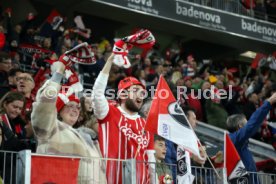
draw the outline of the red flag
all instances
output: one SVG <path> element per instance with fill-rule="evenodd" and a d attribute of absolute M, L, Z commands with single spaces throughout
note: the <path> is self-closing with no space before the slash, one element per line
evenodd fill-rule
<path fill-rule="evenodd" d="M 80 159 L 65 158 L 59 157 L 32 156 L 31 167 L 31 183 L 37 184 L 42 183 L 73 183 L 77 183 L 78 179 L 78 173 L 79 163 Z"/>
<path fill-rule="evenodd" d="M 245 176 L 247 173 L 244 165 L 237 151 L 228 134 L 225 131 L 224 140 L 224 158 L 224 167 L 226 167 L 227 171 L 227 175 L 228 181 L 230 181 L 238 178 L 243 180 L 247 180 L 247 184 L 248 182 L 247 178 L 241 176 Z"/>
<path fill-rule="evenodd" d="M 63 17 L 62 19 L 61 15 L 57 10 L 53 9 L 50 13 L 46 20 L 52 27 L 55 31 L 56 30 L 60 24 L 61 23 L 63 22 Z"/>
<path fill-rule="evenodd" d="M 12 130 L 11 126 L 9 122 L 9 120 L 7 116 L 7 114 L 2 114 L 1 117 L 2 120 L 6 125 L 7 126 L 11 129 L 9 130 Z"/>
<path fill-rule="evenodd" d="M 260 60 L 266 58 L 266 56 L 260 53 L 257 53 L 251 64 L 251 68 L 255 69 L 258 68 Z"/>
<path fill-rule="evenodd" d="M 47 18 L 47 22 L 50 24 L 53 22 L 55 17 L 61 16 L 59 12 L 57 10 L 53 9 L 50 13 L 48 17 Z"/>
<path fill-rule="evenodd" d="M 152 102 L 151 107 L 149 112 L 145 129 L 149 131 L 159 135 L 179 145 L 181 145 L 187 150 L 195 154 L 195 155 L 200 156 L 199 153 L 197 141 L 197 138 L 186 117 L 181 107 L 179 106 L 168 85 L 162 76 L 160 76 L 154 98 Z"/>

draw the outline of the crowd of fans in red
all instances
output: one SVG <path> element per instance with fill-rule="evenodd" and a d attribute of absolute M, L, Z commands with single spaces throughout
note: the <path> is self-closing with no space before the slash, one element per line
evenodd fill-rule
<path fill-rule="evenodd" d="M 169 84 L 172 90 L 177 94 L 177 86 L 186 86 L 186 96 L 180 96 L 179 100 L 182 106 L 188 105 L 196 110 L 197 119 L 203 122 L 222 128 L 226 128 L 226 120 L 229 115 L 240 113 L 244 113 L 248 119 L 257 108 L 262 105 L 262 102 L 274 92 L 276 92 L 276 84 L 275 71 L 268 66 L 272 62 L 276 62 L 274 56 L 271 56 L 272 61 L 267 60 L 260 65 L 262 57 L 256 57 L 253 63 L 260 63 L 256 66 L 247 66 L 247 71 L 243 72 L 236 67 L 226 68 L 223 63 L 216 63 L 209 60 L 197 61 L 195 56 L 186 52 L 181 43 L 174 43 L 164 52 L 160 51 L 157 43 L 151 50 L 133 51 L 129 55 L 132 65 L 131 69 L 123 69 L 113 65 L 108 84 L 108 88 L 116 88 L 119 81 L 126 76 L 132 75 L 138 78 L 148 89 L 157 84 L 159 76 L 163 75 Z M 12 11 L 6 8 L 0 20 L 0 99 L 0 115 L 7 114 L 13 131 L 17 138 L 26 144 L 18 146 L 17 142 L 12 142 L 13 145 L 1 145 L 1 150 L 17 151 L 28 148 L 35 152 L 36 143 L 32 131 L 30 119 L 30 115 L 35 97 L 37 91 L 50 74 L 49 64 L 47 61 L 56 59 L 63 53 L 78 44 L 85 41 L 89 43 L 93 48 L 97 61 L 96 65 L 88 66 L 79 65 L 76 69 L 85 87 L 91 89 L 96 78 L 101 70 L 112 50 L 113 41 L 104 39 L 98 43 L 94 43 L 90 36 L 90 29 L 82 30 L 76 27 L 66 27 L 62 22 L 46 22 L 39 27 L 34 24 L 35 18 L 31 13 L 23 24 L 11 25 L 12 15 Z M 264 142 L 272 145 L 276 151 L 276 107 L 273 107 L 255 138 Z M 214 99 L 207 99 L 199 98 L 200 89 L 203 90 L 209 89 L 213 84 L 218 89 L 225 89 L 228 93 L 229 98 L 225 99 L 218 97 Z M 11 98 L 17 101 L 12 107 L 8 107 L 9 101 L 5 101 L 6 95 L 11 91 L 17 92 Z M 87 113 L 85 109 L 84 100 L 82 100 L 82 110 L 79 120 L 80 122 L 87 118 Z M 275 164 L 269 168 L 264 166 L 271 166 L 265 163 L 259 165 L 262 170 L 269 169 L 271 173 L 275 168 Z M 27 71 L 25 66 L 30 66 Z M 198 97 L 193 99 L 193 95 Z"/>

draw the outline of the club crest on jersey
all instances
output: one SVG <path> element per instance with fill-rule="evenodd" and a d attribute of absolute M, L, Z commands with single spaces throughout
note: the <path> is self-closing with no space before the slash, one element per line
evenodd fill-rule
<path fill-rule="evenodd" d="M 168 108 L 168 112 L 173 118 L 178 123 L 185 127 L 190 128 L 190 127 L 188 123 L 187 119 L 182 109 L 177 102 L 172 102 L 174 103 L 169 104 Z"/>

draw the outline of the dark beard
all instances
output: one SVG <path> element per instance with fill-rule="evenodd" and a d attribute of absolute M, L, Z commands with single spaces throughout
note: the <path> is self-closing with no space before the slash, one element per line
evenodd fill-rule
<path fill-rule="evenodd" d="M 139 112 L 140 108 L 137 107 L 133 101 L 134 100 L 128 99 L 127 99 L 125 103 L 126 108 L 129 110 L 133 112 Z"/>

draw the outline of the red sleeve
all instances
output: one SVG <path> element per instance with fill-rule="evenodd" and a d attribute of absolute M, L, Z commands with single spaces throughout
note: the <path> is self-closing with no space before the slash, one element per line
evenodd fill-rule
<path fill-rule="evenodd" d="M 257 162 L 256 161 L 256 166 L 258 171 L 265 170 L 271 170 L 276 167 L 276 163 L 271 159 L 266 159 L 268 160 L 264 160 Z"/>
<path fill-rule="evenodd" d="M 109 109 L 108 113 L 104 119 L 100 120 L 97 121 L 101 124 L 104 123 L 105 123 L 111 120 L 111 119 L 118 118 L 120 117 L 117 117 L 121 115 L 121 113 L 117 107 L 109 103 Z"/>

